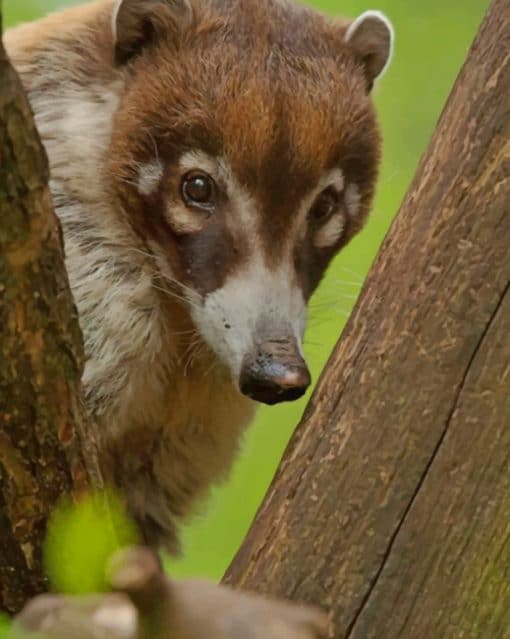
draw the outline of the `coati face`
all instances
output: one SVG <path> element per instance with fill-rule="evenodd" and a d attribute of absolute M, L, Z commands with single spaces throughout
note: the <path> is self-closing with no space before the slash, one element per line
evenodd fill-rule
<path fill-rule="evenodd" d="M 392 29 L 383 15 L 371 11 L 350 24 L 333 22 L 306 8 L 277 0 L 205 0 L 192 6 L 185 0 L 121 0 L 116 6 L 114 21 L 116 63 L 126 78 L 126 91 L 116 118 L 110 152 L 112 173 L 124 214 L 157 259 L 163 281 L 184 297 L 197 330 L 227 367 L 242 393 L 267 404 L 299 398 L 311 381 L 301 348 L 306 322 L 306 305 L 333 257 L 363 225 L 372 199 L 380 154 L 379 134 L 369 94 L 374 81 L 386 65 L 392 48 Z"/>

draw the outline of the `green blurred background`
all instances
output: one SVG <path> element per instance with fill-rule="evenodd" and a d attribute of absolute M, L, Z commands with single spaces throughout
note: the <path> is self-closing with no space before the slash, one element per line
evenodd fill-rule
<path fill-rule="evenodd" d="M 393 63 L 375 93 L 385 140 L 382 174 L 372 217 L 365 231 L 337 258 L 321 288 L 312 301 L 306 349 L 314 377 L 318 376 L 352 308 L 368 269 L 399 206 L 488 4 L 490 0 L 375 0 L 374 4 L 361 0 L 309 0 L 318 8 L 333 14 L 355 16 L 365 10 L 376 8 L 386 12 L 394 24 L 397 37 Z M 304 409 L 306 398 L 294 404 L 261 409 L 245 440 L 243 451 L 228 484 L 214 490 L 210 499 L 184 530 L 184 558 L 178 561 L 169 560 L 170 571 L 177 576 L 201 575 L 220 578 L 245 534 L 269 484 L 291 434 Z M 33 19 L 59 7 L 72 4 L 70 0 L 3 0 L 4 23 L 8 27 L 21 21 Z"/>

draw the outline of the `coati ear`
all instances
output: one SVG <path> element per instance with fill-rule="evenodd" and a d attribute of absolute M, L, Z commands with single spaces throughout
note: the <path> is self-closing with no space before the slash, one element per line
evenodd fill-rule
<path fill-rule="evenodd" d="M 386 70 L 392 56 L 394 37 L 394 30 L 391 23 L 385 15 L 377 11 L 367 11 L 352 22 L 345 33 L 344 39 L 364 66 L 369 91 L 373 88 L 374 81 Z"/>
<path fill-rule="evenodd" d="M 116 0 L 113 15 L 113 33 L 115 41 L 115 64 L 123 64 L 142 51 L 144 47 L 154 42 L 160 35 L 173 30 L 177 34 L 190 26 L 193 20 L 193 10 L 188 0 Z"/>

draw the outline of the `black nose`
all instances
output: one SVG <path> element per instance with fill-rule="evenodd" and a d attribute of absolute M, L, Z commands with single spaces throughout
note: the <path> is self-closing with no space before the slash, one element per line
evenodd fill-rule
<path fill-rule="evenodd" d="M 310 374 L 306 364 L 299 352 L 295 338 L 286 338 L 281 340 L 272 340 L 261 345 L 255 352 L 245 358 L 240 378 L 240 388 L 242 393 L 259 402 L 271 405 L 287 401 L 293 401 L 301 397 L 306 391 L 311 382 Z"/>

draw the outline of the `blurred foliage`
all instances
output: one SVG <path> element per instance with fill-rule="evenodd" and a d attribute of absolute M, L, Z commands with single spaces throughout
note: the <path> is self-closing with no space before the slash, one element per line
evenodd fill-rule
<path fill-rule="evenodd" d="M 127 545 L 137 544 L 137 534 L 135 528 L 126 515 L 122 502 L 111 492 L 106 495 L 95 495 L 84 497 L 77 503 L 63 503 L 57 508 L 50 521 L 44 550 L 45 568 L 50 579 L 52 590 L 70 594 L 82 594 L 107 591 L 106 570 L 108 561 L 115 551 Z"/>
<path fill-rule="evenodd" d="M 10 620 L 5 617 L 0 617 L 0 639 L 51 639 L 46 636 L 39 633 L 27 633 L 18 628 L 15 624 L 11 624 Z"/>
<path fill-rule="evenodd" d="M 378 0 L 372 4 L 366 0 L 309 0 L 318 8 L 333 14 L 352 16 L 375 7 L 387 13 L 395 25 L 397 39 L 393 63 L 378 87 L 375 96 L 385 140 L 383 167 L 373 215 L 365 231 L 348 246 L 337 259 L 311 304 L 310 327 L 305 346 L 314 377 L 318 376 L 354 304 L 364 278 L 408 186 L 483 15 L 490 0 Z M 258 418 L 247 435 L 243 453 L 227 486 L 215 489 L 203 515 L 196 517 L 184 531 L 185 554 L 182 560 L 168 562 L 173 575 L 202 575 L 217 578 L 221 576 L 242 539 L 265 492 L 292 431 L 304 408 L 306 399 L 293 404 L 261 409 Z M 71 525 L 66 544 L 56 535 L 53 547 L 49 542 L 50 565 L 67 557 L 65 570 L 70 575 L 60 582 L 66 589 L 80 570 L 88 569 L 89 548 L 105 543 L 92 529 L 93 518 L 84 513 L 84 525 Z M 9 0 L 4 4 L 5 24 L 11 25 L 19 21 L 34 18 L 52 9 L 73 3 L 65 0 Z M 67 555 L 60 554 L 59 546 L 68 548 Z M 432 220 L 435 212 L 429 211 Z"/>
<path fill-rule="evenodd" d="M 7 635 L 10 628 L 10 621 L 8 617 L 2 614 L 0 614 L 0 639 L 4 639 Z"/>

